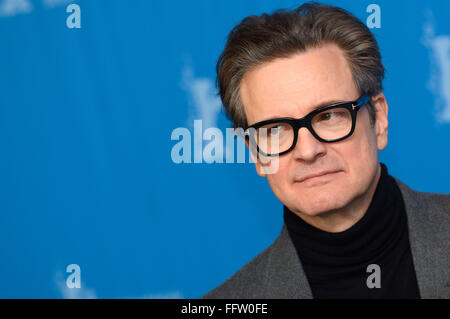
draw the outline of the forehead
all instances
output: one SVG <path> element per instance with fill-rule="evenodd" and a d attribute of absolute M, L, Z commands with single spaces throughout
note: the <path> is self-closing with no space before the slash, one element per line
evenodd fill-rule
<path fill-rule="evenodd" d="M 267 119 L 282 117 L 292 117 L 297 118 L 302 117 L 319 106 L 323 106 L 324 102 L 338 102 L 356 99 L 358 94 L 353 79 L 351 71 L 341 49 L 333 44 L 327 44 L 318 48 L 314 48 L 287 58 L 278 59 L 264 64 L 246 73 L 241 82 L 240 94 L 249 125 Z"/>

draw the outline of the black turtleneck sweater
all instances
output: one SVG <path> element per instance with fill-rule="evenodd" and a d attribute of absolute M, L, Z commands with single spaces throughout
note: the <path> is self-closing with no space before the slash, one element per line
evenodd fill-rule
<path fill-rule="evenodd" d="M 342 232 L 334 233 L 323 231 L 307 223 L 284 205 L 284 221 L 301 261 L 314 298 L 420 298 L 419 290 L 413 263 L 409 241 L 406 212 L 401 192 L 392 176 L 388 174 L 387 167 L 381 162 L 381 174 L 372 200 L 364 216 L 350 228 Z M 367 284 L 367 278 L 373 274 L 373 270 L 368 272 L 366 267 L 373 263 L 380 267 L 381 288 L 369 288 Z M 369 281 L 373 282 L 371 277 Z"/>

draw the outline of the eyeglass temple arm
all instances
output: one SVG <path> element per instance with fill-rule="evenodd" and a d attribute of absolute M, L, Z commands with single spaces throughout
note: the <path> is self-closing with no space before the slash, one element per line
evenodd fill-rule
<path fill-rule="evenodd" d="M 353 104 L 353 109 L 358 108 L 360 108 L 368 103 L 370 99 L 370 96 L 367 94 L 363 94 L 356 102 L 356 104 Z"/>

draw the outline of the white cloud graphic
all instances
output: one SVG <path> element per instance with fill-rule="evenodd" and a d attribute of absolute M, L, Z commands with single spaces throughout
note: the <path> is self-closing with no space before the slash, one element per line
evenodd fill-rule
<path fill-rule="evenodd" d="M 427 14 L 427 20 L 424 26 L 424 34 L 422 42 L 429 50 L 432 65 L 431 76 L 427 86 L 436 97 L 436 117 L 439 122 L 450 122 L 450 35 L 436 35 L 434 26 L 432 13 L 429 11 Z"/>
<path fill-rule="evenodd" d="M 0 17 L 10 17 L 15 16 L 19 14 L 27 14 L 32 12 L 34 8 L 32 2 L 29 0 L 0 0 Z M 42 0 L 42 4 L 44 8 L 53 8 L 58 6 L 65 5 L 71 3 L 77 3 L 73 0 Z"/>
<path fill-rule="evenodd" d="M 97 299 L 97 297 L 94 289 L 86 287 L 86 286 L 83 282 L 81 288 L 69 288 L 66 283 L 66 279 L 62 272 L 57 272 L 55 275 L 55 283 L 56 287 L 63 299 Z"/>
<path fill-rule="evenodd" d="M 31 12 L 33 8 L 33 6 L 29 0 L 4 0 L 0 2 L 0 17 L 3 17 L 14 16 L 18 14 L 22 14 Z"/>
<path fill-rule="evenodd" d="M 56 288 L 60 295 L 64 299 L 99 299 L 94 289 L 87 287 L 83 281 L 80 288 L 69 288 L 66 283 L 68 273 L 64 273 L 61 271 L 56 272 L 54 277 L 54 281 Z M 133 297 L 124 297 L 127 299 L 185 299 L 181 291 L 176 290 L 172 291 L 155 293 L 144 294 L 143 296 Z"/>
<path fill-rule="evenodd" d="M 203 123 L 203 128 L 213 127 L 217 127 L 217 117 L 222 105 L 220 98 L 216 94 L 215 88 L 213 80 L 206 78 L 199 78 L 195 77 L 192 67 L 188 65 L 182 69 L 182 86 L 189 94 L 191 104 L 193 104 L 195 108 L 195 115 L 196 119 L 201 119 Z M 192 125 L 193 121 L 190 121 L 189 124 Z"/>
<path fill-rule="evenodd" d="M 218 115 L 221 109 L 222 105 L 220 98 L 216 93 L 214 81 L 208 78 L 201 78 L 195 77 L 193 69 L 190 65 L 186 65 L 182 71 L 182 88 L 188 92 L 189 98 L 189 103 L 195 107 L 190 113 L 186 127 L 189 127 L 192 132 L 194 120 L 198 119 L 202 120 L 202 129 L 203 131 L 208 128 L 217 128 L 217 123 Z M 194 158 L 202 158 L 206 161 L 211 162 L 214 158 L 209 158 L 211 154 L 203 154 L 203 149 L 199 148 L 194 148 L 193 151 L 197 154 L 194 154 Z"/>

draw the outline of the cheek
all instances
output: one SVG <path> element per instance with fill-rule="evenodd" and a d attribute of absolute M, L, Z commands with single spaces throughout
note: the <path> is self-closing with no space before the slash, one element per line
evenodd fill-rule
<path fill-rule="evenodd" d="M 279 159 L 278 164 L 278 168 L 275 174 L 267 174 L 267 179 L 270 186 L 275 195 L 279 198 L 283 196 L 283 195 L 289 187 L 289 171 L 290 169 L 288 163 L 288 156 Z"/>
<path fill-rule="evenodd" d="M 344 172 L 336 178 L 335 182 L 327 184 L 322 187 L 316 188 L 309 188 L 304 185 L 292 183 L 290 178 L 292 173 L 291 170 L 295 170 L 297 165 L 310 165 L 299 162 L 289 156 L 280 157 L 278 171 L 274 174 L 267 175 L 268 182 L 275 196 L 282 202 L 296 207 L 300 210 L 311 211 L 319 211 L 329 209 L 333 207 L 341 207 L 353 198 L 365 192 L 370 184 L 378 162 L 378 157 L 376 141 L 376 136 L 371 132 L 370 128 L 360 125 L 359 129 L 355 129 L 354 135 L 347 139 L 336 143 L 326 144 L 326 151 L 322 158 L 317 158 L 317 161 L 321 161 L 326 165 L 332 163 L 339 163 L 338 166 L 343 168 Z M 315 166 L 317 163 L 311 165 Z"/>
<path fill-rule="evenodd" d="M 376 135 L 368 128 L 365 127 L 358 131 L 355 130 L 355 134 L 351 139 L 343 141 L 342 145 L 335 145 L 340 146 L 333 149 L 346 165 L 346 169 L 349 175 L 349 179 L 351 184 L 358 189 L 364 189 L 370 181 L 371 178 L 378 162 L 378 155 L 376 139 Z"/>

